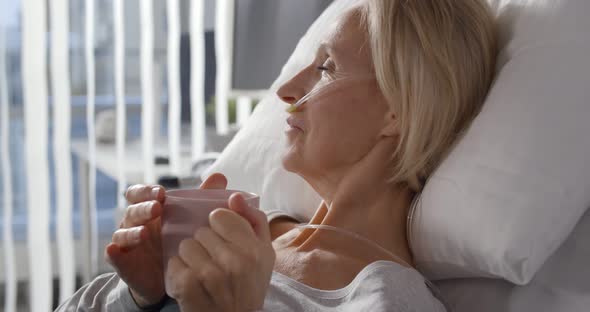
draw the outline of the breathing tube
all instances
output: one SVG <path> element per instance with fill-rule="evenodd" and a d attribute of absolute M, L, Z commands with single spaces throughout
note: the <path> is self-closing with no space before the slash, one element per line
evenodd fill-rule
<path fill-rule="evenodd" d="M 289 106 L 286 110 L 287 112 L 292 113 L 298 110 L 301 106 L 307 102 L 312 98 L 316 100 L 325 97 L 334 95 L 337 92 L 341 92 L 343 88 L 349 88 L 354 86 L 372 81 L 376 79 L 373 75 L 367 75 L 357 76 L 346 76 L 327 81 L 322 81 L 318 82 L 314 88 L 308 93 L 301 98 L 294 104 Z"/>

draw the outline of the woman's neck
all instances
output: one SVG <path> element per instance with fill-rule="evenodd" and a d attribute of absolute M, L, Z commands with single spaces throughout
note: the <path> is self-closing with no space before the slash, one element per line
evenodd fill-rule
<path fill-rule="evenodd" d="M 391 184 L 389 180 L 392 169 L 392 156 L 398 143 L 396 137 L 380 136 L 370 150 L 361 158 L 351 163 L 330 168 L 323 168 L 321 172 L 310 172 L 300 175 L 325 199 L 310 223 L 315 224 L 325 224 L 355 233 L 374 242 L 403 260 L 413 266 L 413 262 L 406 234 L 407 215 L 414 195 L 408 187 L 401 184 Z M 327 248 L 335 249 L 338 255 L 350 255 L 372 260 L 365 255 L 375 252 L 378 248 L 369 248 L 367 243 L 360 243 L 331 231 L 307 229 L 300 233 L 290 245 L 302 250 L 309 250 Z M 387 259 L 388 255 L 383 255 L 380 259 Z"/>
<path fill-rule="evenodd" d="M 332 199 L 322 202 L 309 224 L 316 224 L 333 226 L 359 235 L 375 243 L 400 258 L 409 265 L 414 266 L 406 234 L 406 222 L 413 195 L 407 188 L 395 187 L 387 182 L 366 184 L 366 188 L 359 189 L 353 194 L 340 192 L 336 190 Z M 318 248 L 328 248 L 339 253 L 345 253 L 349 255 L 367 255 L 367 251 L 372 251 L 378 254 L 377 248 L 370 246 L 366 242 L 354 241 L 354 238 L 332 231 L 306 229 L 290 244 L 302 251 Z"/>

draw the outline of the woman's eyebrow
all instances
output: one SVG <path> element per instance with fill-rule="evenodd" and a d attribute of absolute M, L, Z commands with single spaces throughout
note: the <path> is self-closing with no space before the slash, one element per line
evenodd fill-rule
<path fill-rule="evenodd" d="M 337 54 L 333 46 L 327 42 L 322 42 L 318 50 L 318 55 L 323 52 L 333 58 L 338 58 Z"/>

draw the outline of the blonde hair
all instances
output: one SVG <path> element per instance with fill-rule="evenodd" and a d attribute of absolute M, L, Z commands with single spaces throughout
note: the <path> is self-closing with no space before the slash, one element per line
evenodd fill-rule
<path fill-rule="evenodd" d="M 378 84 L 385 98 L 396 116 L 400 134 L 399 143 L 393 157 L 394 168 L 391 182 L 407 184 L 412 191 L 420 192 L 426 180 L 443 159 L 460 136 L 480 110 L 494 75 L 496 54 L 496 36 L 494 18 L 488 5 L 484 0 L 368 0 L 360 7 L 364 23 L 368 28 L 372 55 Z"/>

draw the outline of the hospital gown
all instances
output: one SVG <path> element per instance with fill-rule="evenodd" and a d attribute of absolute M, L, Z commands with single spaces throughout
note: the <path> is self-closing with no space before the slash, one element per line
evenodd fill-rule
<path fill-rule="evenodd" d="M 337 290 L 327 291 L 312 288 L 277 272 L 273 272 L 262 311 L 350 311 L 441 312 L 446 311 L 444 305 L 437 299 L 426 285 L 423 276 L 415 270 L 403 267 L 393 262 L 387 261 L 377 261 L 364 268 L 348 286 Z M 60 312 L 64 311 L 86 311 L 90 312 L 109 311 L 115 312 L 124 311 L 146 311 L 137 307 L 125 283 L 114 273 L 109 273 L 100 276 L 79 290 L 56 310 Z M 161 310 L 169 312 L 180 311 L 174 301 L 170 300 Z"/>

